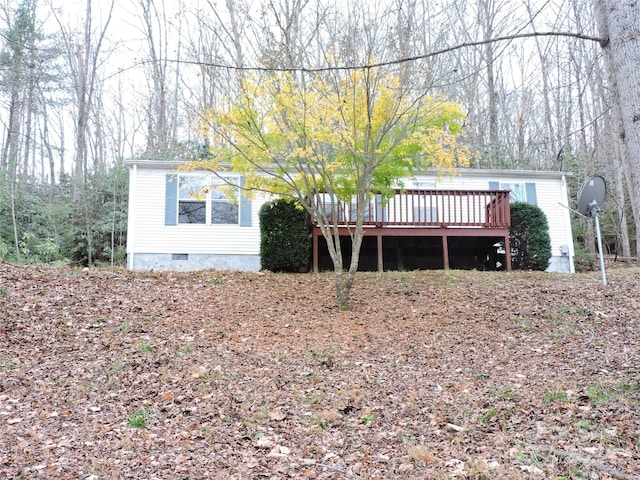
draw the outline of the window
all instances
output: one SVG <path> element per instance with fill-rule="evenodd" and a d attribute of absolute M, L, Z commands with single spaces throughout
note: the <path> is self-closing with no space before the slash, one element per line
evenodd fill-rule
<path fill-rule="evenodd" d="M 506 183 L 500 182 L 500 189 L 505 190 L 510 190 L 510 203 L 521 202 L 526 202 L 526 192 L 525 185 L 521 183 Z"/>
<path fill-rule="evenodd" d="M 178 214 L 178 223 L 191 223 L 202 224 L 206 223 L 206 206 L 205 189 L 206 177 L 198 176 L 179 176 L 179 183 Z"/>
<path fill-rule="evenodd" d="M 536 184 L 532 182 L 489 182 L 489 188 L 493 190 L 510 190 L 510 203 L 519 202 L 523 202 L 535 205 L 537 204 L 537 199 Z"/>
<path fill-rule="evenodd" d="M 180 175 L 178 182 L 178 223 L 213 224 L 239 224 L 239 189 L 233 185 L 238 185 L 238 179 L 234 177 L 220 178 L 210 175 Z"/>
<path fill-rule="evenodd" d="M 216 177 L 211 183 L 210 195 L 211 203 L 211 209 L 210 224 L 237 224 L 239 216 L 239 206 L 237 197 L 238 193 L 238 189 L 226 182 L 230 182 L 233 184 L 237 183 L 237 179 L 229 179 L 223 180 Z M 233 194 L 237 195 L 235 199 L 229 199 Z"/>

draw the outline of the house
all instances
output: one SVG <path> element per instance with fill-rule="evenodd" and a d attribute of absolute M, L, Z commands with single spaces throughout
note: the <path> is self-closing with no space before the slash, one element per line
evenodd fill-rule
<path fill-rule="evenodd" d="M 375 196 L 365 210 L 365 237 L 361 257 L 361 269 L 481 268 L 492 260 L 496 267 L 508 257 L 503 245 L 508 242 L 508 200 L 537 204 L 547 216 L 553 254 L 547 271 L 574 272 L 572 232 L 566 178 L 563 172 L 500 170 L 460 169 L 454 177 L 438 177 L 435 172 L 426 172 L 406 181 L 395 197 L 383 200 Z M 258 271 L 260 267 L 259 209 L 269 198 L 264 195 L 255 195 L 250 199 L 232 185 L 241 186 L 243 178 L 233 173 L 223 173 L 224 181 L 207 171 L 178 171 L 180 163 L 138 160 L 125 162 L 130 171 L 127 267 L 133 270 L 172 270 L 185 271 L 205 269 Z M 326 269 L 322 238 L 317 227 L 313 231 L 313 266 Z M 353 204 L 342 209 L 347 224 Z M 492 252 L 499 255 L 502 247 L 503 258 L 492 258 Z"/>

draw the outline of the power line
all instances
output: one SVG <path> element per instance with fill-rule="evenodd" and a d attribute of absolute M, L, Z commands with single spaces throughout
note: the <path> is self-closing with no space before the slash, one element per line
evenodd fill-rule
<path fill-rule="evenodd" d="M 430 58 L 465 48 L 506 41 L 536 37 L 565 37 L 598 42 L 603 48 L 608 43 L 608 39 L 579 33 L 567 32 L 555 32 L 536 32 L 503 36 L 485 40 L 466 42 L 427 53 L 381 62 L 358 65 L 342 65 L 318 67 L 278 67 L 256 66 L 241 66 L 210 62 L 183 60 L 164 60 L 174 63 L 213 67 L 223 69 L 241 71 L 284 72 L 317 73 L 343 70 L 347 71 L 358 70 L 366 70 L 401 64 Z M 150 61 L 143 61 L 138 64 L 152 63 Z"/>

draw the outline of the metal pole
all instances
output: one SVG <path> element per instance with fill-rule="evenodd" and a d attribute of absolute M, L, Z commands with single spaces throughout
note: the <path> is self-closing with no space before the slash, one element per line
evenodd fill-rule
<path fill-rule="evenodd" d="M 599 216 L 597 213 L 594 215 L 595 219 L 595 224 L 598 244 L 598 248 L 600 259 L 600 264 L 602 275 L 602 280 L 603 286 L 607 286 L 607 281 L 605 268 L 603 252 L 602 245 L 601 235 L 599 223 Z"/>

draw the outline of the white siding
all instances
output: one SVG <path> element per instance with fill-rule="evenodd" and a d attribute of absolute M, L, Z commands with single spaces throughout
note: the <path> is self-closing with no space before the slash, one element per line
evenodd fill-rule
<path fill-rule="evenodd" d="M 129 233 L 128 252 L 134 253 L 216 254 L 233 255 L 258 255 L 260 250 L 259 209 L 266 199 L 262 198 L 254 198 L 252 202 L 252 219 L 250 227 L 235 225 L 214 225 L 192 224 L 165 225 L 165 196 L 166 174 L 173 173 L 170 169 L 145 169 L 138 166 L 135 178 L 135 197 L 130 214 L 135 220 L 135 227 Z"/>
<path fill-rule="evenodd" d="M 545 214 L 548 222 L 552 253 L 553 257 L 561 257 L 560 247 L 564 245 L 569 248 L 570 256 L 573 257 L 573 242 L 570 224 L 571 220 L 564 178 L 560 172 L 556 175 L 542 175 L 535 172 L 524 172 L 520 174 L 512 172 L 504 174 L 498 171 L 492 171 L 484 177 L 480 172 L 466 174 L 462 173 L 453 177 L 444 177 L 436 180 L 435 176 L 426 175 L 418 176 L 411 182 L 407 182 L 406 187 L 411 188 L 414 184 L 423 185 L 432 182 L 436 182 L 436 188 L 443 188 L 478 190 L 484 190 L 489 188 L 489 182 L 495 181 L 505 183 L 535 183 L 536 189 L 537 204 Z"/>
<path fill-rule="evenodd" d="M 252 226 L 226 225 L 180 224 L 169 226 L 165 225 L 165 206 L 166 174 L 175 173 L 176 165 L 166 165 L 155 162 L 138 162 L 130 164 L 130 201 L 128 243 L 127 248 L 132 268 L 133 259 L 136 254 L 179 254 L 225 256 L 258 256 L 260 249 L 259 209 L 268 199 L 264 196 L 257 196 L 252 199 Z M 553 257 L 551 268 L 557 263 L 563 265 L 568 263 L 569 269 L 562 267 L 563 271 L 573 271 L 573 245 L 565 179 L 561 172 L 524 172 L 492 170 L 488 171 L 467 169 L 452 177 L 438 177 L 434 174 L 419 175 L 403 184 L 407 188 L 429 188 L 475 190 L 488 190 L 490 182 L 513 183 L 535 183 L 537 204 L 547 216 Z M 569 246 L 569 257 L 561 257 L 560 246 Z"/>

